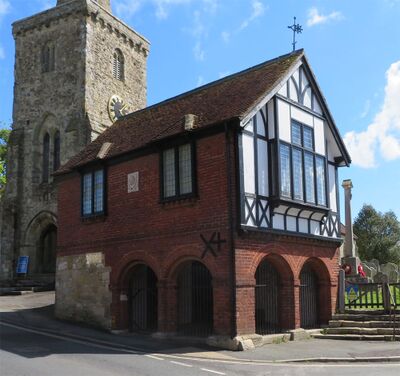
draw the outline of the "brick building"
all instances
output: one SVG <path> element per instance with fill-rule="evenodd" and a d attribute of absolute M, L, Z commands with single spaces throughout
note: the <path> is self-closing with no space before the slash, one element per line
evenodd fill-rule
<path fill-rule="evenodd" d="M 350 163 L 350 159 L 303 51 L 299 50 L 272 60 L 123 117 L 57 172 L 59 221 L 56 285 L 56 313 L 58 317 L 86 321 L 109 329 L 154 331 L 169 333 L 230 336 L 276 333 L 290 329 L 316 327 L 328 321 L 336 304 L 339 245 L 341 245 L 337 169 Z"/>

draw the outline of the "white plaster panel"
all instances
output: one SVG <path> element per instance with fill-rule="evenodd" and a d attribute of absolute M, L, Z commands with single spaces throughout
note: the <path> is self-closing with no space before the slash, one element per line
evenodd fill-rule
<path fill-rule="evenodd" d="M 277 101 L 278 109 L 278 118 L 279 134 L 279 138 L 284 141 L 289 142 L 291 141 L 291 137 L 290 126 L 291 122 L 290 117 L 290 105 L 280 100 Z"/>
<path fill-rule="evenodd" d="M 329 165 L 328 166 L 328 170 L 329 188 L 330 208 L 332 211 L 337 212 L 337 208 L 336 189 L 336 181 L 335 166 Z"/>
<path fill-rule="evenodd" d="M 265 126 L 262 114 L 262 110 L 259 110 L 256 115 L 257 133 L 258 134 L 262 136 L 265 136 Z"/>
<path fill-rule="evenodd" d="M 260 139 L 257 141 L 258 147 L 258 190 L 260 195 L 268 196 L 268 146 L 266 141 Z"/>
<path fill-rule="evenodd" d="M 244 180 L 244 189 L 246 193 L 255 193 L 255 182 L 254 159 L 254 154 L 253 137 L 243 134 L 242 136 L 243 158 Z"/>
<path fill-rule="evenodd" d="M 287 220 L 286 218 L 287 224 L 287 230 L 290 231 L 296 231 L 296 218 L 292 216 L 287 216 Z"/>
<path fill-rule="evenodd" d="M 317 221 L 311 220 L 310 223 L 310 233 L 314 235 L 320 235 L 320 223 Z"/>
<path fill-rule="evenodd" d="M 304 94 L 303 101 L 304 106 L 305 106 L 311 109 L 311 99 L 312 95 L 311 92 L 311 88 L 307 88 Z"/>
<path fill-rule="evenodd" d="M 300 68 L 296 70 L 293 74 L 293 76 L 292 76 L 296 83 L 299 88 L 299 82 Z"/>
<path fill-rule="evenodd" d="M 299 232 L 306 233 L 308 233 L 308 222 L 307 220 L 303 218 L 299 218 Z"/>
<path fill-rule="evenodd" d="M 273 217 L 273 228 L 275 229 L 279 229 L 283 230 L 284 228 L 284 216 L 281 214 L 275 214 Z"/>
<path fill-rule="evenodd" d="M 302 86 L 301 90 L 303 91 L 304 89 L 309 83 L 308 79 L 304 70 L 305 69 L 301 69 L 302 73 Z"/>
<path fill-rule="evenodd" d="M 317 113 L 321 115 L 322 115 L 322 110 L 318 100 L 314 94 L 313 96 L 313 110 Z"/>
<path fill-rule="evenodd" d="M 274 124 L 275 120 L 274 105 L 274 101 L 272 100 L 270 101 L 269 101 L 267 105 L 268 113 L 268 134 L 270 139 L 274 139 L 275 137 L 275 131 Z"/>
<path fill-rule="evenodd" d="M 314 129 L 315 149 L 316 153 L 318 153 L 322 155 L 325 155 L 325 143 L 324 126 L 324 122 L 323 120 L 316 117 L 314 117 Z"/>
<path fill-rule="evenodd" d="M 287 84 L 285 83 L 278 92 L 281 95 L 285 97 L 287 97 Z"/>
<path fill-rule="evenodd" d="M 291 115 L 292 119 L 296 120 L 308 126 L 313 127 L 313 116 L 307 112 L 300 109 L 294 106 L 291 106 Z"/>
<path fill-rule="evenodd" d="M 244 129 L 250 132 L 253 132 L 253 127 L 254 129 L 253 125 L 254 121 L 253 123 L 253 119 L 254 118 L 250 119 L 248 123 L 244 126 Z"/>
<path fill-rule="evenodd" d="M 292 79 L 289 79 L 289 91 L 290 99 L 294 101 L 298 102 L 298 98 L 297 91 L 295 84 L 294 84 Z"/>

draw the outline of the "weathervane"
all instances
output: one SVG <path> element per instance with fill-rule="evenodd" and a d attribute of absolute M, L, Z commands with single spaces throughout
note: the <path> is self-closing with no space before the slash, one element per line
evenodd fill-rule
<path fill-rule="evenodd" d="M 296 17 L 294 17 L 294 21 L 293 25 L 287 27 L 293 31 L 293 40 L 292 44 L 293 48 L 293 51 L 295 51 L 295 46 L 297 42 L 296 39 L 296 33 L 298 34 L 302 33 L 303 30 L 301 25 L 300 24 L 296 24 Z"/>

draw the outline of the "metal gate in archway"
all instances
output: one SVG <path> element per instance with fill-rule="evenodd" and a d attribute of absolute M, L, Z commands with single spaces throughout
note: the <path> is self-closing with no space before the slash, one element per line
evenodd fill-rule
<path fill-rule="evenodd" d="M 157 330 L 157 321 L 158 317 L 157 313 L 158 309 L 157 282 L 157 278 L 153 270 L 146 265 L 142 264 L 133 267 L 132 274 L 130 281 L 129 310 L 130 331 L 153 331 Z"/>
<path fill-rule="evenodd" d="M 256 273 L 255 302 L 255 311 L 256 333 L 262 335 L 282 332 L 281 331 L 279 316 L 279 274 L 272 264 L 264 260 L 258 267 Z"/>
<path fill-rule="evenodd" d="M 202 336 L 206 336 L 212 333 L 213 329 L 213 297 L 212 278 L 208 269 L 202 263 L 195 261 L 190 261 L 185 264 L 179 273 L 177 282 L 178 284 L 178 329 L 180 333 L 187 335 Z"/>
<path fill-rule="evenodd" d="M 310 267 L 306 265 L 302 270 L 300 276 L 300 299 L 301 321 L 301 328 L 313 328 L 318 327 L 319 323 L 318 314 L 318 279 L 316 274 Z"/>

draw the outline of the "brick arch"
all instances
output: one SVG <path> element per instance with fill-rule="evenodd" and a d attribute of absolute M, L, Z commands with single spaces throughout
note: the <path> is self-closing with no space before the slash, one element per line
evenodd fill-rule
<path fill-rule="evenodd" d="M 316 257 L 306 258 L 303 263 L 299 269 L 297 278 L 300 282 L 300 275 L 303 269 L 309 266 L 315 274 L 317 278 L 318 288 L 318 318 L 320 325 L 327 324 L 330 319 L 331 319 L 333 303 L 332 298 L 332 282 L 331 274 L 327 266 L 324 261 Z M 299 295 L 301 290 L 299 289 Z M 300 301 L 300 295 L 299 297 L 299 303 Z"/>
<path fill-rule="evenodd" d="M 199 262 L 205 266 L 209 271 L 211 275 L 213 280 L 218 275 L 215 263 L 211 263 L 206 259 L 202 259 L 196 255 L 188 253 L 179 257 L 174 260 L 165 268 L 165 272 L 164 276 L 166 280 L 167 280 L 171 283 L 176 283 L 176 279 L 181 267 L 188 261 L 195 261 Z"/>
<path fill-rule="evenodd" d="M 294 272 L 288 260 L 283 256 L 274 252 L 270 252 L 270 253 L 257 256 L 256 258 L 258 262 L 255 266 L 253 265 L 252 275 L 255 281 L 256 277 L 256 272 L 262 263 L 268 262 L 275 268 L 279 275 L 278 296 L 278 307 L 279 323 L 282 330 L 293 329 L 295 326 L 295 305 L 294 282 Z"/>
<path fill-rule="evenodd" d="M 161 274 L 159 265 L 156 259 L 149 255 L 145 252 L 135 251 L 124 256 L 111 271 L 110 279 L 111 285 L 115 288 L 119 289 L 123 289 L 127 288 L 128 284 L 129 275 L 132 270 L 136 265 L 140 264 L 144 264 L 151 268 L 155 274 L 158 280 L 160 280 Z"/>

